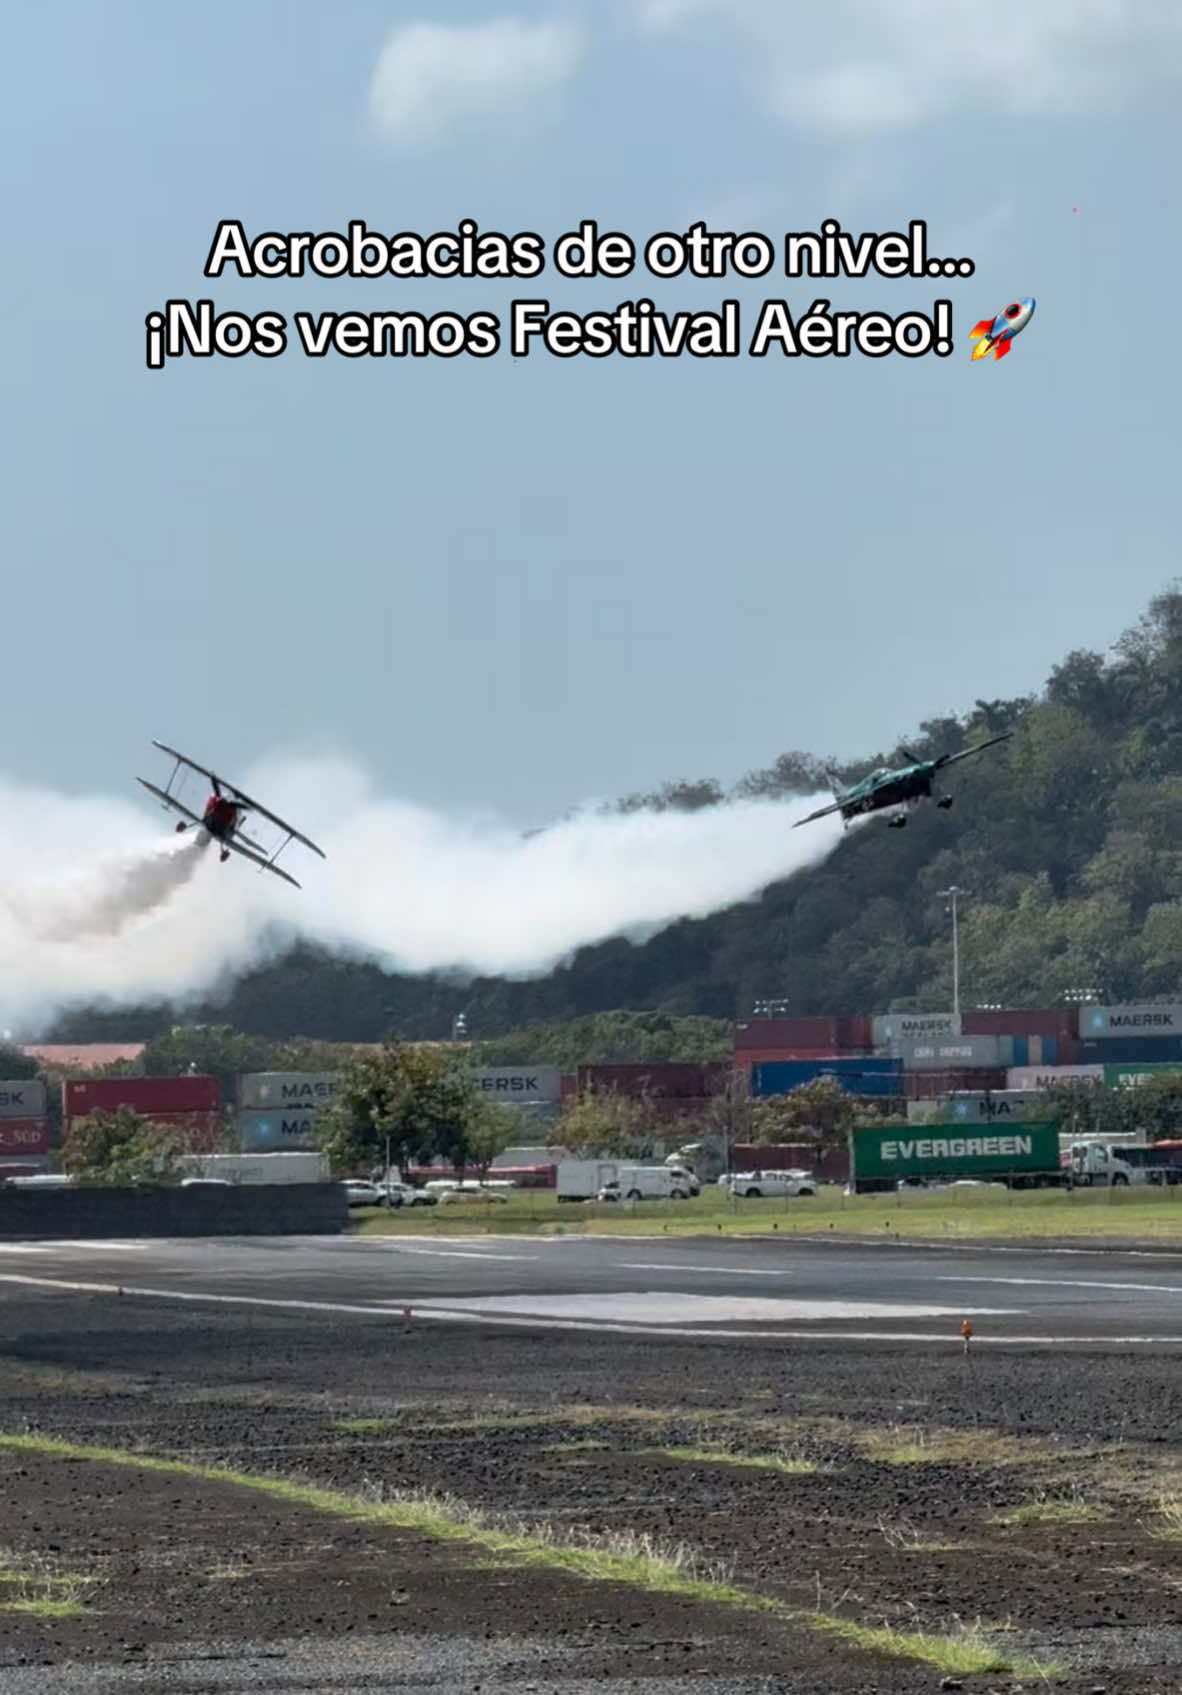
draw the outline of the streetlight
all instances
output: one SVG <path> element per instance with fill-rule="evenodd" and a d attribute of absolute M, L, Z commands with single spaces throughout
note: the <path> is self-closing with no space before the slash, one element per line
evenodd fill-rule
<path fill-rule="evenodd" d="M 949 898 L 951 902 L 950 908 L 952 919 L 953 975 L 953 1015 L 958 1016 L 960 1011 L 959 998 L 959 950 L 958 927 L 958 898 L 969 893 L 954 885 L 938 893 L 943 898 Z"/>
<path fill-rule="evenodd" d="M 787 1013 L 789 1006 L 788 998 L 782 999 L 761 999 L 756 1001 L 753 1006 L 753 1016 L 770 1017 L 782 1016 Z"/>
<path fill-rule="evenodd" d="M 452 1036 L 453 1042 L 459 1042 L 467 1035 L 466 1016 L 462 1011 L 453 1019 Z"/>

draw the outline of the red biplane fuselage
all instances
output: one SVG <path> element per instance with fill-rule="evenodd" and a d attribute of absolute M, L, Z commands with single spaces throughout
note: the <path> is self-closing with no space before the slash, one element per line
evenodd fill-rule
<path fill-rule="evenodd" d="M 209 796 L 204 809 L 203 824 L 207 832 L 217 840 L 224 841 L 232 835 L 237 826 L 241 810 L 236 804 L 219 794 L 215 793 Z"/>

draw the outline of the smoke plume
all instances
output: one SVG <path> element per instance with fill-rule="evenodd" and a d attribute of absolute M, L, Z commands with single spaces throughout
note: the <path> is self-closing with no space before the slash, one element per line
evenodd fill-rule
<path fill-rule="evenodd" d="M 235 857 L 221 866 L 202 832 L 177 840 L 164 814 L 154 837 L 147 808 L 95 797 L 62 797 L 0 782 L 0 818 L 11 821 L 0 835 L 0 943 L 8 967 L 0 983 L 0 1018 L 28 1029 L 64 1004 L 91 1001 L 119 1004 L 162 995 L 179 999 L 201 992 L 226 970 L 243 969 L 279 938 L 300 936 L 411 972 L 450 969 L 523 977 L 543 973 L 578 946 L 621 934 L 640 935 L 683 916 L 700 916 L 756 894 L 769 883 L 825 858 L 840 837 L 840 822 L 829 817 L 795 833 L 791 824 L 827 798 L 738 802 L 695 812 L 607 814 L 590 808 L 531 836 L 495 818 L 449 816 L 374 793 L 363 773 L 347 762 L 277 761 L 237 777 L 246 789 L 325 849 L 326 862 L 292 842 L 279 861 L 304 885 L 297 891 Z M 268 850 L 282 839 L 260 820 L 251 820 L 248 833 Z"/>

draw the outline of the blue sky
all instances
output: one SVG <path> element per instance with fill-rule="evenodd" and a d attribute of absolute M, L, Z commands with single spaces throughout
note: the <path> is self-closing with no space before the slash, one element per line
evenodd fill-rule
<path fill-rule="evenodd" d="M 534 824 L 588 796 L 614 796 L 677 776 L 733 779 L 793 746 L 850 758 L 909 735 L 920 718 L 1037 687 L 1074 646 L 1106 647 L 1178 570 L 1179 13 L 1173 4 L 1048 0 L 989 34 L 991 13 L 901 0 L 838 0 L 822 9 L 749 0 L 629 0 L 583 8 L 280 3 L 33 5 L 10 10 L 1 77 L 10 185 L 3 237 L 6 404 L 2 416 L 8 642 L 2 681 L 9 775 L 75 791 L 124 792 L 154 735 L 237 773 L 278 752 L 346 752 L 368 766 L 388 793 Z M 504 310 L 514 290 L 500 283 L 202 279 L 203 261 L 220 218 L 261 230 L 444 230 L 466 215 L 485 227 L 557 235 L 589 216 L 636 238 L 703 219 L 783 235 L 831 216 L 858 232 L 927 219 L 933 251 L 975 259 L 976 277 L 949 286 L 957 352 L 946 360 L 432 360 L 182 359 L 155 373 L 144 368 L 144 315 L 171 297 L 213 296 L 219 309 Z M 751 322 L 765 295 L 854 309 L 929 310 L 940 288 L 917 281 L 568 282 L 549 273 L 535 292 L 581 312 L 647 294 L 668 311 L 739 295 Z M 1036 317 L 1004 363 L 969 364 L 971 325 L 1026 293 L 1038 297 Z"/>

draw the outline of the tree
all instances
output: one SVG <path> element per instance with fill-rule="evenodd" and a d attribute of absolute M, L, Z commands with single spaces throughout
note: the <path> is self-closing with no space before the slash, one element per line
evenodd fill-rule
<path fill-rule="evenodd" d="M 159 1125 L 122 1105 L 113 1113 L 98 1110 L 73 1124 L 63 1155 L 63 1167 L 72 1180 L 85 1185 L 123 1187 L 148 1181 L 167 1182 L 174 1178 L 187 1145 L 183 1132 L 172 1126 Z"/>
<path fill-rule="evenodd" d="M 857 1100 L 844 1092 L 833 1078 L 822 1077 L 799 1086 L 785 1095 L 759 1099 L 752 1103 L 753 1140 L 762 1145 L 798 1140 L 815 1140 L 824 1153 L 846 1149 L 849 1133 L 863 1112 Z"/>
<path fill-rule="evenodd" d="M 468 1157 L 469 1139 L 488 1107 L 480 1098 L 472 1072 L 456 1053 L 395 1042 L 373 1050 L 356 1052 L 339 1072 L 336 1098 L 319 1116 L 317 1132 L 319 1144 L 336 1171 L 368 1170 L 385 1163 L 387 1144 L 392 1165 L 403 1166 L 434 1161 L 462 1167 Z"/>
<path fill-rule="evenodd" d="M 522 1134 L 522 1118 L 518 1111 L 502 1104 L 490 1101 L 478 1101 L 467 1131 L 465 1151 L 466 1161 L 474 1166 L 484 1175 L 495 1158 L 513 1144 Z"/>
<path fill-rule="evenodd" d="M 652 1157 L 657 1123 L 651 1104 L 645 1099 L 635 1099 L 613 1091 L 588 1091 L 563 1112 L 548 1139 L 549 1146 L 566 1148 L 575 1158 L 607 1157 L 642 1159 Z"/>

